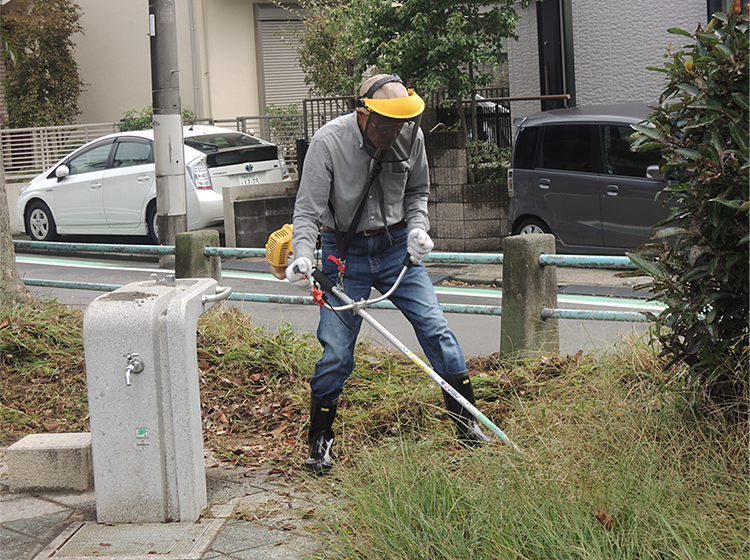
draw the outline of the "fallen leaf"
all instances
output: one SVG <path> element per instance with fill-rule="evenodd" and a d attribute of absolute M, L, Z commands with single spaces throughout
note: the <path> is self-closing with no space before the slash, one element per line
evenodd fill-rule
<path fill-rule="evenodd" d="M 296 526 L 292 524 L 286 524 L 282 526 L 281 525 L 281 529 L 285 531 L 288 531 L 296 529 Z"/>
<path fill-rule="evenodd" d="M 3 318 L 1 322 L 0 320 L 0 329 L 2 329 L 6 327 L 10 324 L 9 318 L 5 317 L 7 318 Z"/>
<path fill-rule="evenodd" d="M 55 423 L 43 424 L 43 428 L 47 431 L 49 432 L 53 432 L 59 428 L 61 423 L 57 422 Z"/>
<path fill-rule="evenodd" d="M 229 423 L 228 419 L 224 413 L 223 411 L 219 410 L 217 413 L 217 417 L 219 422 L 224 423 Z"/>
<path fill-rule="evenodd" d="M 600 522 L 604 526 L 607 531 L 611 530 L 613 519 L 614 518 L 603 510 L 600 511 L 593 514 Z"/>

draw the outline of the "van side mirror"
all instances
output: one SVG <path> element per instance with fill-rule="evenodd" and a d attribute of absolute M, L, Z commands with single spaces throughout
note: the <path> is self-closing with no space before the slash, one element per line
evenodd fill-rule
<path fill-rule="evenodd" d="M 652 165 L 647 167 L 646 172 L 646 178 L 662 181 L 665 179 L 664 173 L 660 172 L 658 165 Z"/>
<path fill-rule="evenodd" d="M 55 171 L 55 175 L 57 178 L 58 182 L 59 182 L 69 175 L 70 170 L 69 170 L 68 166 L 67 166 L 63 164 L 58 167 Z"/>

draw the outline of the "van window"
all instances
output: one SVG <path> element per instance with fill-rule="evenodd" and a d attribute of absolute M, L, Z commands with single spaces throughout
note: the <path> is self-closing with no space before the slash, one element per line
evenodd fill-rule
<path fill-rule="evenodd" d="M 630 126 L 614 125 L 602 125 L 602 137 L 604 164 L 604 170 L 606 174 L 642 178 L 646 178 L 646 168 L 651 165 L 658 165 L 661 158 L 660 150 L 656 149 L 636 152 L 630 152 L 630 136 L 634 131 Z"/>
<path fill-rule="evenodd" d="M 568 124 L 564 125 L 545 125 L 542 143 L 542 167 L 548 169 L 591 173 L 594 169 L 592 153 L 592 146 L 593 126 L 582 124 Z"/>
<path fill-rule="evenodd" d="M 540 127 L 522 128 L 518 134 L 514 151 L 514 162 L 513 167 L 520 169 L 534 169 L 535 165 L 535 157 L 537 141 L 539 135 Z"/>

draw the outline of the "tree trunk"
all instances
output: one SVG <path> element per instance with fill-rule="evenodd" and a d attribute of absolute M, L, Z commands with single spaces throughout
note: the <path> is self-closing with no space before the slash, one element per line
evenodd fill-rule
<path fill-rule="evenodd" d="M 34 299 L 18 275 L 15 264 L 15 255 L 10 228 L 10 221 L 2 154 L 2 150 L 0 147 L 0 307 L 15 303 L 31 303 Z"/>

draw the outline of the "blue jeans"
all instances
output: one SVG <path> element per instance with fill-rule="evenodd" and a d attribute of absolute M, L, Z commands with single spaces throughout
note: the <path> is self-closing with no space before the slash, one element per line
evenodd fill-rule
<path fill-rule="evenodd" d="M 456 375 L 466 371 L 464 355 L 440 308 L 435 292 L 424 265 L 420 264 L 409 268 L 398 288 L 389 298 L 411 323 L 424 353 L 435 371 L 442 376 Z M 382 293 L 388 291 L 395 282 L 402 268 L 406 250 L 407 230 L 392 231 L 393 246 L 385 234 L 371 236 L 355 235 L 347 254 L 343 288 L 346 294 L 355 301 L 369 298 L 372 286 Z M 314 397 L 329 402 L 337 401 L 346 380 L 354 368 L 354 352 L 357 337 L 361 328 L 362 318 L 350 311 L 334 312 L 321 307 L 317 337 L 323 347 L 323 355 L 316 365 L 314 374 L 310 381 L 311 392 Z M 327 257 L 339 255 L 333 231 L 322 230 L 322 272 L 335 281 L 338 276 L 337 265 Z M 334 296 L 328 293 L 330 304 L 335 307 L 344 304 Z"/>

